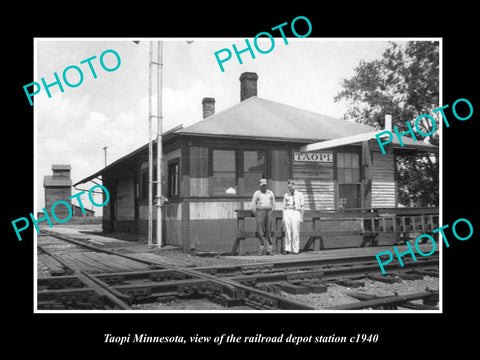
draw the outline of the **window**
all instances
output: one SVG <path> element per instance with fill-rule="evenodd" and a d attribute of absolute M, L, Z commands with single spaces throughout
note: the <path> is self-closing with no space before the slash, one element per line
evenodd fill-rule
<path fill-rule="evenodd" d="M 237 193 L 236 188 L 237 183 L 236 168 L 236 154 L 235 150 L 212 150 L 212 192 L 214 195 L 235 194 Z"/>
<path fill-rule="evenodd" d="M 360 201 L 360 184 L 339 184 L 338 190 L 339 196 L 339 209 L 350 208 L 358 208 L 361 206 Z"/>
<path fill-rule="evenodd" d="M 149 175 L 149 171 L 148 162 L 143 162 L 145 163 L 141 164 L 140 171 L 140 200 L 143 201 L 147 201 L 148 199 L 148 195 Z M 152 189 L 153 195 L 152 193 L 152 198 L 154 201 L 156 194 L 156 164 L 154 164 L 153 171 L 153 182 Z"/>
<path fill-rule="evenodd" d="M 339 183 L 355 183 L 360 182 L 359 154 L 351 153 L 337 153 L 337 179 Z"/>
<path fill-rule="evenodd" d="M 338 209 L 349 208 L 358 208 L 361 206 L 360 191 L 360 158 L 358 153 L 337 153 L 337 166 L 338 198 Z"/>
<path fill-rule="evenodd" d="M 147 168 L 141 169 L 140 192 L 140 200 L 146 200 L 148 197 L 148 166 Z"/>
<path fill-rule="evenodd" d="M 179 178 L 179 160 L 177 159 L 168 163 L 168 171 L 167 192 L 167 197 L 178 196 L 179 194 L 179 187 L 180 183 Z"/>
<path fill-rule="evenodd" d="M 252 193 L 258 189 L 259 180 L 263 177 L 265 177 L 266 163 L 266 151 L 244 151 L 243 154 L 244 171 L 244 175 L 245 193 Z"/>

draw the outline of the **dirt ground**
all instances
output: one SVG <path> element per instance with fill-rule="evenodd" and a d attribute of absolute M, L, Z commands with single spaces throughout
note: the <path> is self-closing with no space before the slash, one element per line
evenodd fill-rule
<path fill-rule="evenodd" d="M 235 310 L 253 310 L 252 308 L 245 306 L 237 306 L 226 308 L 221 305 L 217 304 L 206 299 L 175 299 L 175 300 L 163 303 L 134 304 L 132 307 L 135 310 L 220 310 L 224 311 L 226 310 L 230 311 Z"/>
<path fill-rule="evenodd" d="M 307 294 L 293 295 L 282 292 L 282 295 L 293 300 L 315 307 L 317 309 L 323 309 L 338 305 L 357 302 L 356 298 L 347 295 L 348 293 L 353 292 L 364 294 L 379 296 L 380 297 L 385 296 L 404 295 L 423 292 L 427 289 L 434 290 L 439 290 L 439 282 L 438 278 L 426 276 L 422 279 L 418 280 L 404 280 L 400 282 L 391 284 L 375 281 L 368 279 L 359 279 L 365 284 L 363 287 L 351 288 L 334 284 L 329 285 L 327 293 L 311 293 Z M 416 303 L 422 303 L 419 299 Z"/>

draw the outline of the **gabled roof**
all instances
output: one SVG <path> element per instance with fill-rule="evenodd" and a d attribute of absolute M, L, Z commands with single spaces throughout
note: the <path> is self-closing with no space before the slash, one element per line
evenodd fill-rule
<path fill-rule="evenodd" d="M 235 137 L 245 137 L 256 139 L 285 140 L 295 142 L 309 142 L 327 140 L 374 131 L 374 127 L 369 126 L 324 115 L 253 96 L 227 109 L 217 113 L 190 126 L 176 131 L 175 133 L 202 136 Z"/>

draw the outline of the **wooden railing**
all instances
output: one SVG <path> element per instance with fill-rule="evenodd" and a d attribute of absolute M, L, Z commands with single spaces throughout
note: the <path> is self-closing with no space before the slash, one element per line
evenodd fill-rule
<path fill-rule="evenodd" d="M 371 246 L 377 246 L 379 234 L 394 233 L 398 242 L 404 242 L 409 233 L 431 234 L 433 230 L 439 227 L 439 214 L 438 207 L 428 207 L 426 208 L 385 208 L 330 210 L 304 210 L 304 221 L 300 235 L 308 239 L 302 251 L 308 251 L 319 240 L 319 250 L 324 250 L 323 237 L 328 236 L 362 236 L 362 241 L 360 247 Z M 239 252 L 240 241 L 257 237 L 255 230 L 246 230 L 246 219 L 255 217 L 250 210 L 236 210 L 237 218 L 237 232 L 232 251 L 233 256 Z M 273 215 L 271 238 L 275 243 L 277 249 L 283 249 L 283 242 L 285 234 L 282 222 L 282 210 L 274 210 Z M 309 226 L 304 226 L 309 223 Z"/>

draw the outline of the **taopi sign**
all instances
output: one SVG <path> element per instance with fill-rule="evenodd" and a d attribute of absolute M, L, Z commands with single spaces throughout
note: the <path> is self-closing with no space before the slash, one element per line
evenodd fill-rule
<path fill-rule="evenodd" d="M 333 153 L 320 153 L 314 152 L 316 153 L 308 152 L 294 152 L 294 157 L 293 157 L 295 162 L 333 162 Z"/>

